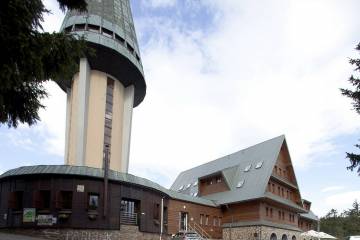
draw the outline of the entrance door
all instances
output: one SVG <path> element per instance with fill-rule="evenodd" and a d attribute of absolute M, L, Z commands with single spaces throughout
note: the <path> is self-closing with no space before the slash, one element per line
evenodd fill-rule
<path fill-rule="evenodd" d="M 180 231 L 187 231 L 188 217 L 188 213 L 185 212 L 181 212 L 180 215 Z"/>

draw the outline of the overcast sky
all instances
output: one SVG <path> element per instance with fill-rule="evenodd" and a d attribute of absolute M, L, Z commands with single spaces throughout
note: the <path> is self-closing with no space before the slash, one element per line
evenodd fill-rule
<path fill-rule="evenodd" d="M 134 109 L 131 146 L 130 173 L 147 178 L 169 187 L 179 172 L 285 133 L 302 196 L 313 202 L 313 209 L 317 215 L 325 215 L 332 207 L 341 210 L 351 207 L 351 203 L 356 199 L 360 200 L 360 176 L 345 169 L 348 163 L 344 158 L 346 151 L 357 151 L 353 146 L 360 135 L 360 116 L 351 110 L 350 100 L 340 95 L 339 87 L 348 87 L 347 81 L 353 70 L 348 61 L 349 57 L 359 57 L 354 49 L 360 38 L 360 21 L 359 17 L 360 1 L 356 0 L 209 0 L 132 0 L 132 7 L 147 84 L 147 94 L 142 104 Z M 63 164 L 65 125 L 65 94 L 53 83 L 49 82 L 46 86 L 51 96 L 43 102 L 48 106 L 41 114 L 42 121 L 33 127 L 21 126 L 15 130 L 0 125 L 0 168 L 2 172 L 19 166 L 41 164 Z M 64 15 L 58 8 L 56 0 L 45 0 L 46 6 L 54 13 L 45 17 L 44 27 L 46 31 L 58 31 Z"/>

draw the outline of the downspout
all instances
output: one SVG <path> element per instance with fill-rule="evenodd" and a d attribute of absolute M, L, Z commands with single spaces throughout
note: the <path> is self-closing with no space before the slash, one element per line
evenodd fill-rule
<path fill-rule="evenodd" d="M 108 183 L 109 165 L 109 145 L 105 145 L 104 160 L 104 196 L 103 211 L 103 215 L 105 219 L 107 215 L 108 201 Z"/>
<path fill-rule="evenodd" d="M 160 227 L 160 240 L 162 240 L 163 230 L 163 221 L 164 215 L 163 217 L 164 211 L 163 212 L 164 206 L 164 197 L 162 197 L 161 202 L 161 212 Z"/>

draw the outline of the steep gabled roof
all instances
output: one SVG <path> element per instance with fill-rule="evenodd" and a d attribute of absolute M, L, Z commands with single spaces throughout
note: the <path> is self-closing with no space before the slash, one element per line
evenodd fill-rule
<path fill-rule="evenodd" d="M 203 197 L 214 201 L 218 204 L 224 204 L 243 201 L 265 197 L 265 190 L 280 151 L 281 147 L 285 142 L 285 135 L 280 136 L 250 147 L 226 156 L 196 167 L 180 173 L 179 175 L 171 187 L 171 190 L 178 191 L 181 186 L 187 186 L 188 184 L 192 184 L 190 187 L 197 191 L 198 186 L 193 184 L 192 183 L 196 182 L 199 178 L 219 172 L 221 172 L 227 183 L 230 190 L 225 192 L 211 194 Z M 238 188 L 236 187 L 240 181 L 244 181 L 243 187 Z M 245 172 L 244 169 L 251 165 L 250 171 Z M 262 163 L 261 168 L 256 168 L 257 164 Z"/>

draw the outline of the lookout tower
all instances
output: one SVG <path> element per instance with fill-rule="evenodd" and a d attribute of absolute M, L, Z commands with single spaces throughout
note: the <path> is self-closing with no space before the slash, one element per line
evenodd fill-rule
<path fill-rule="evenodd" d="M 58 84 L 67 94 L 66 142 L 65 151 L 65 164 L 100 168 L 104 167 L 104 150 L 109 148 L 110 164 L 110 169 L 122 172 L 128 172 L 129 153 L 131 132 L 132 110 L 142 102 L 146 93 L 146 86 L 129 0 L 88 0 L 87 12 L 69 11 L 64 20 L 60 30 L 85 38 L 88 45 L 94 49 L 95 55 L 80 59 L 79 70 L 71 80 L 64 80 Z"/>

